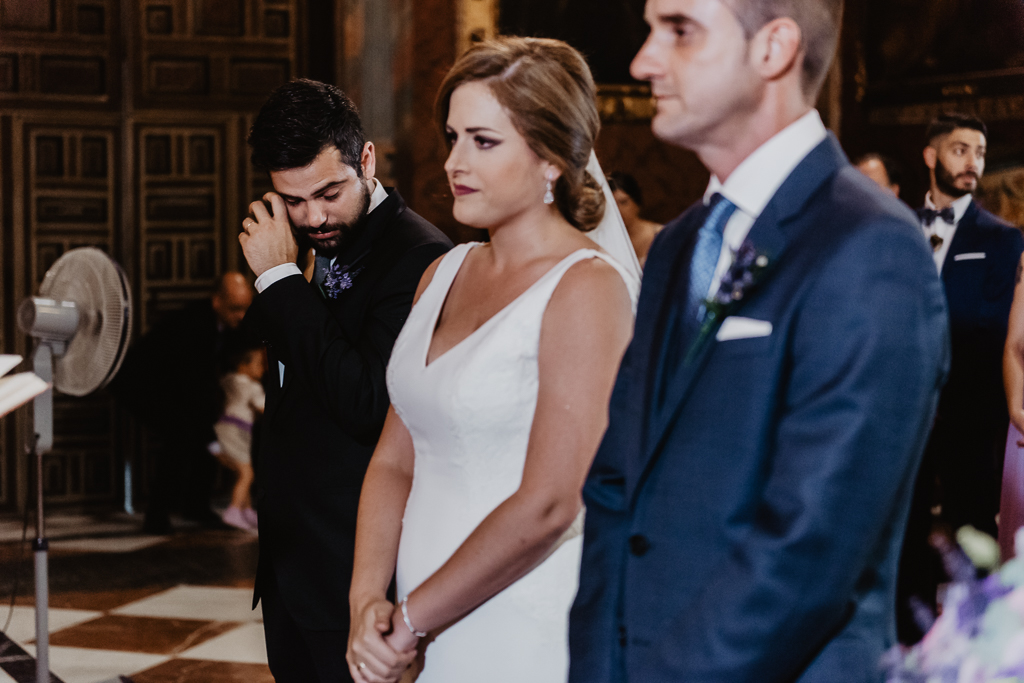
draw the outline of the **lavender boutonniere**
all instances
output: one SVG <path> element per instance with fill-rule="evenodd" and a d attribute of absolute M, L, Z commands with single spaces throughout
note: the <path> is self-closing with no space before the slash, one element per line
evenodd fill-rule
<path fill-rule="evenodd" d="M 722 277 L 719 288 L 715 294 L 704 301 L 705 315 L 701 327 L 687 355 L 687 361 L 692 360 L 698 350 L 702 348 L 708 337 L 742 302 L 761 280 L 772 263 L 768 255 L 759 252 L 749 240 L 745 240 L 737 249 L 732 251 L 732 262 Z"/>
<path fill-rule="evenodd" d="M 336 299 L 341 292 L 352 287 L 354 278 L 362 271 L 362 267 L 356 270 L 350 270 L 350 266 L 341 266 L 335 264 L 330 267 L 325 276 L 321 286 L 325 296 L 332 299 Z"/>

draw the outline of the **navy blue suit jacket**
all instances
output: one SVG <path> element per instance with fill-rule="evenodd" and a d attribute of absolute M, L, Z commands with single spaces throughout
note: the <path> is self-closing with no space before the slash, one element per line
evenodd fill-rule
<path fill-rule="evenodd" d="M 658 332 L 672 299 L 681 295 L 673 281 L 688 281 L 688 260 L 703 211 L 693 208 L 661 231 L 649 254 L 633 338 L 626 352 L 612 397 L 609 427 L 583 491 L 587 509 L 581 579 L 570 622 L 572 683 L 623 681 L 708 683 L 880 681 L 879 658 L 894 641 L 893 601 L 897 562 L 914 478 L 948 364 L 947 312 L 940 281 L 914 214 L 853 169 L 831 135 L 811 152 L 788 177 L 753 226 L 747 239 L 770 260 L 766 275 L 732 313 L 772 323 L 769 335 L 716 342 L 714 334 L 670 380 L 667 409 L 658 420 L 649 411 L 650 388 L 658 361 Z"/>
<path fill-rule="evenodd" d="M 959 222 L 942 268 L 942 279 L 948 301 L 952 347 L 952 363 L 949 380 L 940 399 L 939 418 L 962 421 L 968 431 L 990 432 L 987 437 L 1004 440 L 1008 421 L 1002 375 L 1002 355 L 1006 337 L 1010 307 L 1013 299 L 1016 269 L 1024 246 L 1024 237 L 1018 229 L 983 209 L 972 201 Z"/>

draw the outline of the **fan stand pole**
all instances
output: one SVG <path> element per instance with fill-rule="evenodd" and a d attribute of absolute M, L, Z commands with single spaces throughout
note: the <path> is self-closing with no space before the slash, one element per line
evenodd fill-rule
<path fill-rule="evenodd" d="M 53 435 L 53 391 L 51 387 L 34 399 L 33 409 L 36 440 L 33 450 L 36 461 L 36 537 L 33 542 L 35 577 L 36 683 L 49 683 L 50 677 L 48 651 L 48 541 L 45 537 L 43 501 L 43 456 L 52 449 Z M 49 343 L 40 340 L 34 356 L 34 373 L 52 385 L 52 363 L 53 351 Z"/>
<path fill-rule="evenodd" d="M 37 504 L 37 536 L 32 543 L 34 555 L 36 618 L 35 626 L 36 634 L 36 683 L 49 683 L 50 679 L 48 656 L 48 540 L 44 537 L 42 501 L 42 452 L 37 452 Z"/>

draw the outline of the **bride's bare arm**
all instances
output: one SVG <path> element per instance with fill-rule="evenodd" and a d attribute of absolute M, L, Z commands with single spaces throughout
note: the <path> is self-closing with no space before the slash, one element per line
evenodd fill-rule
<path fill-rule="evenodd" d="M 607 425 L 608 404 L 618 367 L 632 330 L 631 304 L 623 280 L 610 265 L 595 258 L 575 264 L 564 276 L 549 302 L 542 324 L 539 353 L 539 385 L 537 405 L 530 436 L 522 482 L 518 490 L 485 518 L 450 559 L 432 576 L 408 596 L 408 619 L 418 631 L 431 631 L 461 617 L 530 571 L 545 555 L 573 521 L 581 506 L 581 488 Z M 413 647 L 416 642 L 397 607 L 392 616 L 393 633 L 386 640 L 399 651 Z"/>
<path fill-rule="evenodd" d="M 365 476 L 359 503 L 352 584 L 350 590 L 351 620 L 347 658 L 353 678 L 357 681 L 363 680 L 367 668 L 373 675 L 392 680 L 408 666 L 411 657 L 401 656 L 385 643 L 384 636 L 390 628 L 390 618 L 394 606 L 385 596 L 395 568 L 403 515 L 412 480 L 414 456 L 411 436 L 394 409 L 390 407 L 381 437 Z"/>
<path fill-rule="evenodd" d="M 392 407 L 388 411 L 382 433 L 364 478 L 358 512 L 352 583 L 349 596 L 351 620 L 347 658 L 353 678 L 358 682 L 381 679 L 394 680 L 407 668 L 412 656 L 397 653 L 383 641 L 383 636 L 390 628 L 390 618 L 394 605 L 385 598 L 395 568 L 403 515 L 411 486 L 414 462 L 413 442 L 407 428 Z M 438 264 L 439 259 L 425 271 L 414 299 L 415 303 L 429 283 Z"/>
<path fill-rule="evenodd" d="M 1023 255 L 1017 271 L 1017 282 L 1009 318 L 1008 333 L 1005 344 L 1003 366 L 1004 383 L 1010 418 L 1016 428 L 1024 433 L 1024 257 Z"/>

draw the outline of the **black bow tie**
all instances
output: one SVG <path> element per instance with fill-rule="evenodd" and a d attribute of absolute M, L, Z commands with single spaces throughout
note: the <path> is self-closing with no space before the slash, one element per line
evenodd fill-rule
<path fill-rule="evenodd" d="M 919 217 L 925 226 L 933 224 L 936 218 L 940 218 L 947 223 L 954 224 L 955 220 L 955 214 L 954 210 L 951 206 L 940 210 L 936 210 L 928 208 L 922 208 L 918 210 Z"/>

